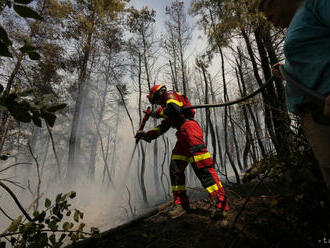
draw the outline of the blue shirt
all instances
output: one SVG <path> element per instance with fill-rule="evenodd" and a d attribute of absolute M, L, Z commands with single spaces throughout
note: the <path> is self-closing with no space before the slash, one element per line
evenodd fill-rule
<path fill-rule="evenodd" d="M 330 0 L 305 0 L 295 15 L 288 29 L 284 46 L 284 51 L 286 59 L 285 70 L 301 83 L 313 90 L 327 96 L 330 92 Z M 289 111 L 298 114 L 302 112 L 302 107 L 310 101 L 297 93 L 287 85 L 286 90 L 288 107 Z"/>

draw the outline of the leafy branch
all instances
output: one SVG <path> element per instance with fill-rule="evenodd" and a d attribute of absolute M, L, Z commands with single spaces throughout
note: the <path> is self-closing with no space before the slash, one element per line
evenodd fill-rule
<path fill-rule="evenodd" d="M 6 246 L 6 242 L 1 242 L 1 238 L 5 238 L 10 237 L 9 241 L 13 247 L 35 247 L 40 248 L 47 247 L 60 248 L 63 244 L 63 240 L 68 236 L 73 243 L 80 239 L 84 239 L 86 235 L 91 236 L 95 236 L 99 234 L 99 229 L 92 227 L 89 232 L 84 231 L 85 223 L 80 222 L 84 216 L 83 212 L 77 209 L 71 209 L 68 200 L 76 197 L 76 192 L 73 191 L 65 194 L 59 193 L 56 198 L 53 204 L 50 199 L 46 198 L 44 204 L 45 209 L 40 212 L 36 210 L 33 214 L 33 218 L 27 215 L 28 222 L 23 224 L 23 218 L 20 216 L 12 221 L 6 232 L 0 235 L 0 247 L 3 248 Z M 56 236 L 56 233 L 61 233 L 61 236 Z M 73 220 L 69 221 L 70 216 Z M 66 221 L 62 223 L 65 217 Z"/>
<path fill-rule="evenodd" d="M 41 127 L 42 125 L 42 119 L 44 119 L 49 126 L 52 127 L 54 126 L 56 118 L 55 112 L 60 110 L 68 106 L 64 103 L 58 104 L 51 104 L 52 95 L 44 95 L 39 98 L 32 98 L 33 90 L 29 89 L 19 92 L 12 92 L 7 95 L 4 91 L 4 87 L 0 84 L 0 110 L 5 111 L 9 111 L 12 116 L 18 121 L 26 123 L 33 122 L 36 126 Z"/>
<path fill-rule="evenodd" d="M 34 10 L 27 6 L 29 4 L 34 0 L 16 0 L 12 1 L 8 0 L 6 1 L 1 1 L 0 6 L 1 6 L 1 10 L 2 12 L 5 7 L 11 8 L 20 16 L 24 18 L 31 18 L 37 20 L 42 20 L 42 17 Z M 9 50 L 9 48 L 12 44 L 12 42 L 9 38 L 8 34 L 4 28 L 0 26 L 0 56 L 8 57 L 12 57 L 12 55 Z M 26 53 L 27 53 L 31 60 L 38 60 L 41 56 L 36 52 L 37 48 L 29 43 L 28 41 L 24 41 L 24 46 L 20 48 L 21 52 Z"/>
<path fill-rule="evenodd" d="M 6 190 L 10 195 L 13 199 L 19 208 L 26 218 L 27 219 L 30 221 L 32 221 L 32 219 L 22 206 L 21 204 L 14 193 L 12 191 L 10 188 L 0 181 L 0 186 Z"/>

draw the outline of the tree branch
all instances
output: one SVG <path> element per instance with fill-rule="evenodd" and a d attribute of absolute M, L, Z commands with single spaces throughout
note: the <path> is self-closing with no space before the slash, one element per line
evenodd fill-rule
<path fill-rule="evenodd" d="M 28 142 L 28 147 L 31 155 L 36 163 L 37 170 L 38 182 L 37 189 L 37 193 L 36 200 L 37 198 L 36 206 L 35 210 L 36 209 L 37 211 L 39 203 L 38 199 L 40 198 L 40 190 L 41 182 L 40 167 L 39 163 L 37 159 L 33 153 L 32 149 L 30 144 Z"/>
<path fill-rule="evenodd" d="M 15 166 L 25 164 L 33 164 L 29 162 L 23 162 L 21 163 L 16 163 L 5 168 L 1 170 L 0 169 L 0 173 Z"/>
<path fill-rule="evenodd" d="M 14 221 L 13 217 L 12 219 L 0 206 L 0 211 L 9 219 L 12 221 Z"/>
<path fill-rule="evenodd" d="M 134 130 L 135 132 L 133 121 L 131 117 L 127 107 L 126 104 L 123 93 L 122 94 L 121 90 L 117 84 L 116 87 L 120 94 L 122 102 L 123 102 L 126 112 L 130 120 L 132 127 L 133 133 L 134 135 Z"/>
<path fill-rule="evenodd" d="M 26 218 L 27 219 L 30 221 L 32 221 L 32 219 L 22 206 L 21 204 L 15 195 L 11 190 L 11 189 L 4 184 L 0 181 L 0 186 L 6 190 L 11 196 L 14 200 L 17 205 Z M 0 236 L 1 238 L 1 234 Z"/>
<path fill-rule="evenodd" d="M 88 235 L 93 235 L 93 233 L 90 233 L 81 231 L 77 231 L 71 230 L 73 231 L 67 230 L 41 230 L 41 234 L 43 232 L 62 233 L 80 233 Z M 0 238 L 10 236 L 22 234 L 22 232 L 12 232 L 14 233 L 10 233 L 0 234 Z"/>

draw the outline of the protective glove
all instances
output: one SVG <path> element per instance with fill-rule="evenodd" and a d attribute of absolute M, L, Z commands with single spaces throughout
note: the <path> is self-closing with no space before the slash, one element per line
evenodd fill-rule
<path fill-rule="evenodd" d="M 151 140 L 148 136 L 146 132 L 138 130 L 135 136 L 135 139 L 138 141 L 141 139 L 148 142 L 149 144 L 151 141 Z"/>
<path fill-rule="evenodd" d="M 163 109 L 164 108 L 160 107 L 151 113 L 151 117 L 152 117 L 157 119 L 162 118 L 161 113 L 163 110 Z"/>

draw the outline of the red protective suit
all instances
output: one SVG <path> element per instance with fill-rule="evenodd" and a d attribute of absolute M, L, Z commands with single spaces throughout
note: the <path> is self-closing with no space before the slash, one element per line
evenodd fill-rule
<path fill-rule="evenodd" d="M 195 110 L 185 110 L 185 107 L 191 106 L 187 98 L 183 95 L 177 92 L 167 92 L 164 97 L 161 107 L 154 112 L 154 117 L 159 118 L 163 118 L 161 124 L 146 133 L 147 138 L 151 140 L 154 139 L 163 134 L 171 127 L 177 128 L 176 129 L 177 142 L 172 152 L 172 155 L 170 167 L 170 175 L 174 200 L 174 204 L 178 204 L 187 205 L 189 202 L 186 192 L 184 171 L 189 162 L 191 163 L 194 171 L 204 187 L 209 193 L 211 197 L 217 200 L 217 207 L 225 210 L 229 210 L 229 206 L 225 196 L 224 190 L 217 174 L 214 168 L 214 164 L 211 156 L 207 149 L 203 139 L 203 134 L 199 124 L 194 120 Z"/>

